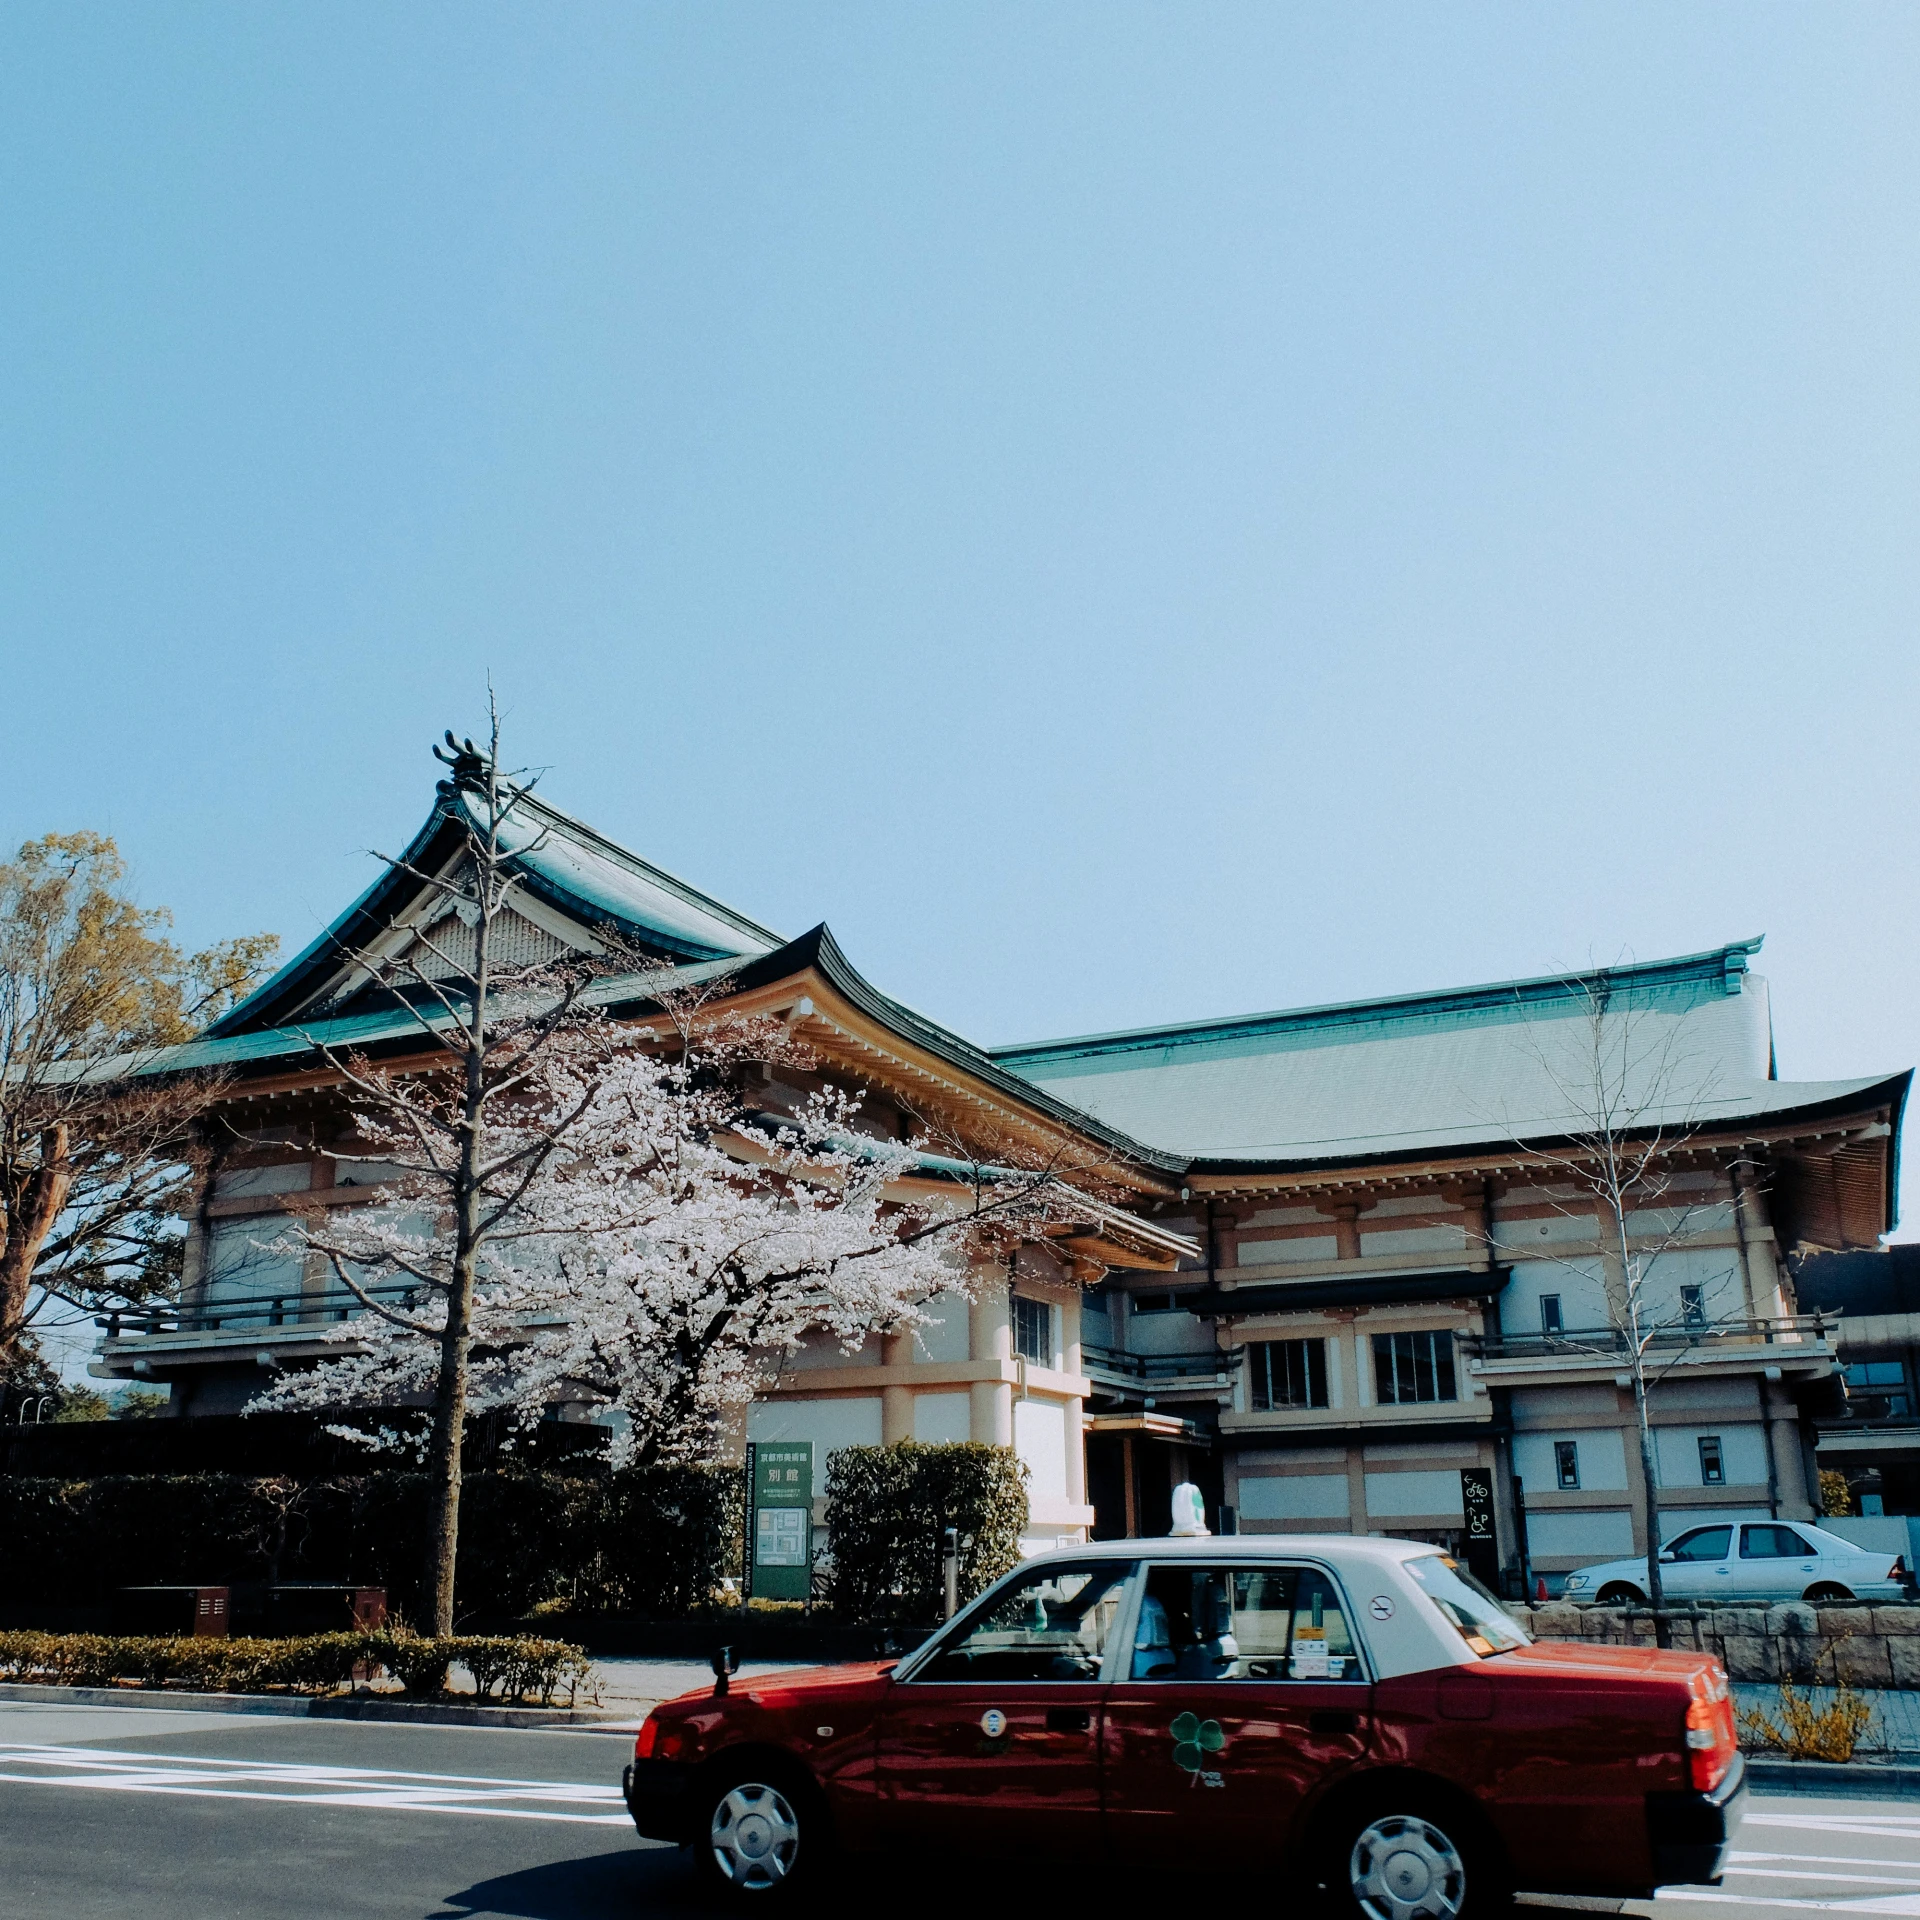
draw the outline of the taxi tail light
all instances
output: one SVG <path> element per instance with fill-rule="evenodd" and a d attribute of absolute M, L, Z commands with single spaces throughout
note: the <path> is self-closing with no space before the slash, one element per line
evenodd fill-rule
<path fill-rule="evenodd" d="M 1716 1670 L 1712 1679 L 1690 1702 L 1686 1718 L 1685 1742 L 1693 1789 L 1706 1793 L 1720 1784 L 1731 1764 L 1736 1747 L 1734 1710 L 1729 1688 Z"/>
<path fill-rule="evenodd" d="M 640 1728 L 636 1740 L 635 1757 L 638 1761 L 653 1758 L 661 1729 L 657 1718 L 650 1714 Z"/>

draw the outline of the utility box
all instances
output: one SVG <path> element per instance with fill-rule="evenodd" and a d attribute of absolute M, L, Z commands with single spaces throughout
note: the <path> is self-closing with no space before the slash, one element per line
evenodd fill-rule
<path fill-rule="evenodd" d="M 385 1588 L 322 1583 L 286 1583 L 267 1590 L 266 1629 L 271 1637 L 289 1637 L 328 1632 L 374 1630 L 386 1624 L 387 1600 Z"/>
<path fill-rule="evenodd" d="M 178 1635 L 188 1637 L 228 1637 L 230 1630 L 230 1589 L 224 1586 L 160 1586 L 120 1588 L 114 1595 L 111 1626 L 117 1635 Z"/>

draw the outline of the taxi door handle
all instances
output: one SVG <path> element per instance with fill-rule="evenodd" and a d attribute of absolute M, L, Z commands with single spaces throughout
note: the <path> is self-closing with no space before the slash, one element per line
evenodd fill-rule
<path fill-rule="evenodd" d="M 1045 1723 L 1048 1731 L 1066 1733 L 1085 1733 L 1091 1729 L 1091 1713 L 1087 1709 L 1056 1707 L 1047 1710 Z"/>

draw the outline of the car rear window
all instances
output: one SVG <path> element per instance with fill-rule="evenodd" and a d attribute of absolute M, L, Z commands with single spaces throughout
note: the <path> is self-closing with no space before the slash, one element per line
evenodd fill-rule
<path fill-rule="evenodd" d="M 1475 1654 L 1485 1658 L 1529 1644 L 1529 1638 L 1490 1592 L 1452 1558 L 1438 1554 L 1408 1561 L 1407 1570 Z"/>

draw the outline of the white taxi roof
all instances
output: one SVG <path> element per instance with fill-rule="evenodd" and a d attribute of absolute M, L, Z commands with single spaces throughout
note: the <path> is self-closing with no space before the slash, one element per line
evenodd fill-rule
<path fill-rule="evenodd" d="M 1102 1540 L 1043 1552 L 1021 1562 L 1022 1571 L 1049 1564 L 1118 1558 L 1155 1560 L 1190 1559 L 1213 1561 L 1310 1560 L 1332 1569 L 1348 1592 L 1353 1617 L 1349 1629 L 1364 1640 L 1377 1678 L 1478 1664 L 1478 1657 L 1440 1608 L 1406 1569 L 1409 1562 L 1442 1553 L 1431 1544 L 1354 1535 L 1318 1534 L 1213 1535 Z"/>

